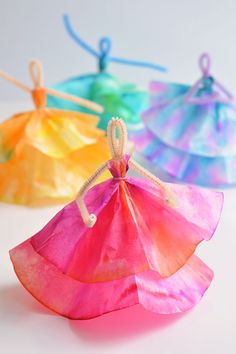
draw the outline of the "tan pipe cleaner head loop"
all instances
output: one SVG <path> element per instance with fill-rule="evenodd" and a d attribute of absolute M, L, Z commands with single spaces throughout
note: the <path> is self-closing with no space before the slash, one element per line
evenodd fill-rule
<path fill-rule="evenodd" d="M 41 62 L 37 59 L 34 59 L 30 61 L 29 66 L 29 72 L 34 84 L 35 89 L 42 88 L 43 86 L 43 67 Z"/>
<path fill-rule="evenodd" d="M 108 124 L 107 133 L 108 141 L 111 154 L 113 159 L 118 159 L 122 158 L 126 151 L 127 139 L 127 130 L 125 124 L 122 119 L 116 118 L 112 118 Z M 117 134 L 118 132 L 118 136 L 117 138 Z"/>

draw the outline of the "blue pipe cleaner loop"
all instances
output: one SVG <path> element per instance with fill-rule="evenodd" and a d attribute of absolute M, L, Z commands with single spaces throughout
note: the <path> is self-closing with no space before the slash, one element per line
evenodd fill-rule
<path fill-rule="evenodd" d="M 166 72 L 167 70 L 166 68 L 160 65 L 152 63 L 146 62 L 115 57 L 110 56 L 109 54 L 111 50 L 112 44 L 110 37 L 104 37 L 100 39 L 99 46 L 99 53 L 94 49 L 87 43 L 78 36 L 74 31 L 69 20 L 68 15 L 64 15 L 63 18 L 65 28 L 70 37 L 85 50 L 90 54 L 97 58 L 99 61 L 99 67 L 100 71 L 105 70 L 108 64 L 108 62 L 112 62 L 125 65 L 137 66 L 157 70 L 161 72 Z"/>

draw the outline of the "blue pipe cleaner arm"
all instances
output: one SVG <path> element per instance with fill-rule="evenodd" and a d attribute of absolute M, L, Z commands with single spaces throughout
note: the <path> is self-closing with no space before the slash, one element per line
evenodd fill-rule
<path fill-rule="evenodd" d="M 108 37 L 102 37 L 99 42 L 99 51 L 97 51 L 82 39 L 78 35 L 73 29 L 69 19 L 69 15 L 63 15 L 63 20 L 65 28 L 69 36 L 79 45 L 90 54 L 95 57 L 99 59 L 99 67 L 100 71 L 105 70 L 109 62 L 113 62 L 119 64 L 135 66 L 157 70 L 161 72 L 166 72 L 167 70 L 166 68 L 160 65 L 152 63 L 135 60 L 131 60 L 123 58 L 114 57 L 109 55 L 111 50 L 112 44 L 112 40 Z"/>

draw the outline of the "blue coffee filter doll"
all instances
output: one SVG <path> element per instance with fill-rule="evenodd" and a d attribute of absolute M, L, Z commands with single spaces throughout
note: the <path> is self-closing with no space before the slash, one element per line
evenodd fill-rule
<path fill-rule="evenodd" d="M 163 72 L 167 70 L 162 66 L 145 62 L 124 59 L 111 56 L 111 40 L 107 37 L 100 38 L 98 51 L 93 48 L 78 36 L 73 29 L 70 23 L 68 16 L 65 14 L 63 18 L 65 27 L 70 37 L 79 45 L 91 55 L 97 59 L 98 63 L 98 72 L 90 74 L 76 76 L 68 79 L 52 87 L 63 92 L 91 100 L 100 104 L 104 108 L 104 112 L 100 116 L 100 120 L 99 127 L 105 130 L 107 126 L 109 119 L 114 116 L 119 116 L 123 118 L 128 127 L 132 126 L 132 128 L 137 127 L 140 122 L 140 113 L 148 107 L 149 99 L 149 95 L 147 91 L 138 87 L 132 83 L 127 83 L 110 74 L 107 70 L 109 63 L 114 63 L 149 68 Z M 47 106 L 70 110 L 88 111 L 85 108 L 62 99 L 49 96 L 47 100 Z"/>

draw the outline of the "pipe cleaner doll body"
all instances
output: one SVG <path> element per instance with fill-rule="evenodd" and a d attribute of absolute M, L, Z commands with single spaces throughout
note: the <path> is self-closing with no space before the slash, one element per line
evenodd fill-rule
<path fill-rule="evenodd" d="M 214 78 L 210 74 L 210 57 L 204 53 L 200 58 L 200 68 L 202 72 L 202 77 L 192 87 L 188 85 L 156 82 L 151 83 L 151 108 L 142 114 L 144 126 L 138 133 L 134 132 L 133 140 L 136 144 L 137 149 L 151 164 L 155 170 L 154 166 L 160 167 L 176 178 L 185 182 L 214 187 L 231 186 L 236 184 L 236 105 L 232 95 Z"/>
<path fill-rule="evenodd" d="M 147 108 L 148 102 L 148 93 L 144 90 L 140 89 L 134 84 L 124 82 L 112 75 L 107 71 L 107 67 L 110 62 L 151 68 L 160 71 L 165 71 L 165 68 L 158 65 L 142 62 L 118 58 L 110 55 L 111 45 L 111 40 L 107 37 L 103 37 L 99 43 L 99 51 L 97 51 L 80 38 L 73 30 L 69 21 L 68 16 L 64 16 L 64 22 L 66 30 L 73 40 L 91 55 L 98 59 L 99 67 L 99 73 L 84 75 L 69 79 L 54 86 L 58 90 L 89 99 L 100 104 L 104 107 L 104 112 L 100 116 L 99 127 L 105 130 L 110 117 L 115 115 L 122 116 L 128 126 L 136 127 L 140 122 L 140 112 Z M 74 110 L 83 109 L 72 103 L 55 97 L 49 96 L 46 103 L 50 107 L 64 108 Z"/>
<path fill-rule="evenodd" d="M 107 142 L 104 136 L 104 132 L 96 127 L 99 117 L 90 114 L 45 108 L 46 94 L 56 95 L 80 104 L 101 113 L 102 107 L 92 102 L 65 94 L 43 87 L 42 78 L 42 67 L 39 61 L 33 60 L 29 66 L 35 89 L 32 89 L 3 72 L 0 72 L 0 76 L 31 94 L 36 108 L 31 111 L 17 114 L 0 124 L 0 144 L 1 148 L 0 169 L 0 200 L 6 202 L 32 205 L 49 204 L 72 200 L 76 195 L 78 183 L 82 183 L 102 161 L 107 154 Z"/>
<path fill-rule="evenodd" d="M 214 273 L 193 252 L 201 241 L 210 239 L 215 231 L 220 216 L 223 200 L 223 194 L 194 187 L 170 184 L 162 182 L 140 166 L 125 152 L 126 132 L 124 123 L 117 118 L 109 122 L 108 137 L 112 158 L 107 162 L 103 163 L 81 188 L 75 201 L 65 207 L 38 233 L 10 251 L 10 255 L 17 276 L 27 290 L 44 305 L 62 315 L 74 319 L 87 319 L 140 303 L 147 309 L 158 313 L 167 314 L 188 310 L 199 301 L 210 284 Z M 94 182 L 108 168 L 112 178 L 89 189 Z M 129 167 L 142 174 L 143 179 L 125 176 Z M 119 132 L 119 139 L 115 138 L 117 127 Z"/>

